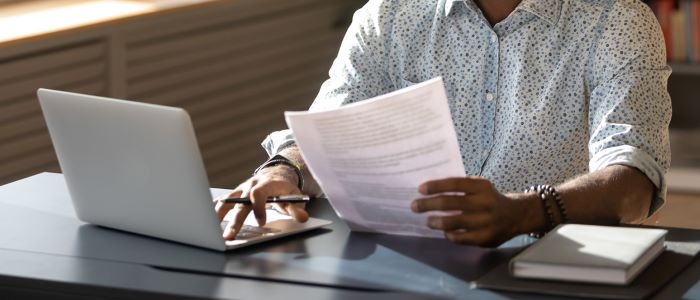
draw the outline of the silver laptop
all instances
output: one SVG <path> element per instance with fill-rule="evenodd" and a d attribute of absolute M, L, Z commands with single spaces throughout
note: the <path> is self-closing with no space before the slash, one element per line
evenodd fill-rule
<path fill-rule="evenodd" d="M 221 251 L 237 248 L 329 225 L 330 221 L 312 218 L 305 223 L 299 223 L 287 216 L 268 210 L 267 224 L 262 228 L 258 227 L 252 213 L 246 221 L 243 229 L 236 240 L 226 242 L 222 237 L 222 226 L 215 213 L 207 177 L 189 115 L 183 109 L 45 89 L 39 89 L 37 93 L 49 130 L 78 218 L 85 222 Z"/>

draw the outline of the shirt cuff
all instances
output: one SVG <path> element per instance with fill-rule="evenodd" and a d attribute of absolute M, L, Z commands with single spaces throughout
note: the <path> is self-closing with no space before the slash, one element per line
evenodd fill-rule
<path fill-rule="evenodd" d="M 261 144 L 267 153 L 269 157 L 276 155 L 281 149 L 295 143 L 294 138 L 291 130 L 289 129 L 279 131 L 273 132 L 268 135 Z"/>
<path fill-rule="evenodd" d="M 656 188 L 656 193 L 652 201 L 649 211 L 648 216 L 650 216 L 660 208 L 665 202 L 667 190 L 667 184 L 665 178 L 665 172 L 649 154 L 635 147 L 626 145 L 604 149 L 594 155 L 591 159 L 589 165 L 590 172 L 596 171 L 612 165 L 624 165 L 636 168 L 645 174 L 652 182 Z"/>

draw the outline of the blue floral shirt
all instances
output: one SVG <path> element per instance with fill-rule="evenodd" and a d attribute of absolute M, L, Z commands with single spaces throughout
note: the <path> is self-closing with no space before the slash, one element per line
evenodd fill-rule
<path fill-rule="evenodd" d="M 664 175 L 670 164 L 668 128 L 671 116 L 671 103 L 666 84 L 671 71 L 666 64 L 663 38 L 658 23 L 649 8 L 638 0 L 523 0 L 507 18 L 492 27 L 472 0 L 371 0 L 356 13 L 326 80 L 310 110 L 323 110 L 366 99 L 439 76 L 444 79 L 465 169 L 469 175 L 480 175 L 490 179 L 501 192 L 520 191 L 532 184 L 557 184 L 584 173 L 598 170 L 614 164 L 632 166 L 642 171 L 657 187 L 657 195 L 649 213 L 655 211 L 664 201 L 666 190 Z M 291 131 L 273 132 L 262 144 L 271 156 L 280 148 L 294 142 Z"/>

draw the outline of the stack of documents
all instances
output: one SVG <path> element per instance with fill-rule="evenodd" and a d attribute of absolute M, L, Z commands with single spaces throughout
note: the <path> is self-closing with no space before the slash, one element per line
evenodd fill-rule
<path fill-rule="evenodd" d="M 428 180 L 466 175 L 463 164 L 442 79 L 436 78 L 395 92 L 328 111 L 312 112 L 289 112 L 285 114 L 287 123 L 294 134 L 296 142 L 307 165 L 339 216 L 344 219 L 353 230 L 417 236 L 443 237 L 443 232 L 431 230 L 426 226 L 426 217 L 410 212 L 410 202 L 421 195 L 416 190 L 420 184 Z"/>

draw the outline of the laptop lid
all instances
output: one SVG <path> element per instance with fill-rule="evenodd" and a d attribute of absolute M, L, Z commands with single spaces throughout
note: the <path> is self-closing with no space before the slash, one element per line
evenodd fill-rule
<path fill-rule="evenodd" d="M 45 89 L 40 89 L 37 93 L 49 130 L 78 218 L 85 222 L 218 250 L 226 250 L 220 225 L 213 208 L 208 181 L 192 125 L 189 116 L 183 109 Z"/>

